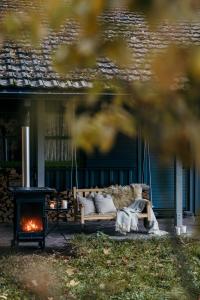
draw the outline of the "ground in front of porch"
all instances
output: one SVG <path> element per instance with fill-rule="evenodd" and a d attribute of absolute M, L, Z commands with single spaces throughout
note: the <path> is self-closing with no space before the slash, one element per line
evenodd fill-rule
<path fill-rule="evenodd" d="M 12 238 L 11 228 L 7 226 L 1 226 L 0 241 L 4 243 L 4 247 L 0 247 L 0 299 L 24 300 L 41 299 L 55 300 L 60 299 L 93 299 L 97 300 L 110 299 L 130 299 L 145 300 L 176 299 L 199 299 L 200 293 L 200 240 L 186 237 L 177 238 L 168 236 L 156 239 L 133 239 L 133 237 L 142 237 L 142 234 L 130 234 L 128 240 L 115 240 L 110 238 L 112 223 L 106 225 L 99 224 L 104 231 L 97 231 L 88 226 L 88 234 L 76 234 L 74 238 L 60 244 L 61 236 L 57 229 L 47 237 L 47 248 L 44 252 L 32 247 L 25 247 L 18 250 L 10 249 L 6 240 Z M 70 238 L 69 225 L 65 229 L 66 237 Z M 163 221 L 162 229 L 167 229 L 167 223 Z M 78 232 L 76 225 L 72 225 L 74 230 Z M 169 229 L 172 223 L 168 222 Z"/>

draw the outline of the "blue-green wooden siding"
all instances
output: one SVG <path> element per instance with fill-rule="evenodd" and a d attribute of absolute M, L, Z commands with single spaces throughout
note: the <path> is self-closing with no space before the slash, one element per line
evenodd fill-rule
<path fill-rule="evenodd" d="M 96 168 L 92 167 L 92 168 L 86 167 L 88 168 L 78 168 L 77 171 L 78 182 L 78 186 L 82 188 L 97 187 L 95 186 L 101 187 L 105 187 L 114 184 L 119 184 L 126 185 L 136 181 L 135 178 L 135 168 L 120 168 L 116 167 L 110 168 L 102 167 Z M 47 167 L 45 171 L 45 182 L 46 186 L 49 186 L 61 191 L 66 189 L 70 189 L 76 185 L 76 173 L 74 168 L 73 170 L 73 181 L 71 185 L 71 168 L 51 168 Z"/>
<path fill-rule="evenodd" d="M 130 169 L 131 175 L 127 173 L 122 172 L 120 177 L 120 174 L 113 173 L 113 184 L 117 184 L 124 185 L 128 184 L 132 182 L 137 182 L 138 178 L 138 156 L 137 139 L 131 139 L 123 135 L 119 135 L 112 149 L 108 153 L 104 154 L 97 151 L 91 155 L 87 156 L 86 164 L 86 168 L 111 168 L 123 169 Z"/>
<path fill-rule="evenodd" d="M 118 135 L 117 139 L 111 150 L 107 153 L 103 153 L 96 150 L 94 154 L 88 155 L 87 160 L 86 166 L 91 167 L 137 167 L 137 139 L 130 139 L 129 137 L 122 135 Z"/>
<path fill-rule="evenodd" d="M 152 194 L 152 198 L 154 207 L 159 209 L 164 208 L 171 209 L 175 208 L 175 187 L 176 189 L 175 182 L 175 164 L 173 159 L 166 165 L 160 163 L 158 157 L 155 153 L 151 153 L 151 166 Z M 189 210 L 190 192 L 189 175 L 189 171 L 187 168 L 183 168 L 183 210 Z"/>
<path fill-rule="evenodd" d="M 160 163 L 158 155 L 155 153 L 151 153 L 150 158 L 151 166 L 152 198 L 154 208 L 158 208 L 161 209 L 163 208 L 172 209 L 174 208 L 175 200 L 175 166 L 173 158 L 167 165 L 164 165 Z"/>
<path fill-rule="evenodd" d="M 119 135 L 113 148 L 109 153 L 103 154 L 97 151 L 91 155 L 87 155 L 84 167 L 80 167 L 79 166 L 77 170 L 78 186 L 83 188 L 86 187 L 103 187 L 108 186 L 113 184 L 126 185 L 138 181 L 138 170 L 137 139 L 131 139 L 122 135 Z M 47 186 L 55 187 L 58 190 L 63 190 L 66 188 L 70 188 L 75 185 L 77 185 L 76 180 L 76 172 L 74 168 L 72 178 L 72 184 L 71 181 L 71 168 L 59 168 L 61 169 L 46 168 L 45 177 L 45 182 Z"/>

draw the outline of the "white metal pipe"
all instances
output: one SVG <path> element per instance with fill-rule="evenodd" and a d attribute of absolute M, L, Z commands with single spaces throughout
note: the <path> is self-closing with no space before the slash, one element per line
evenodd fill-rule
<path fill-rule="evenodd" d="M 24 126 L 23 128 L 22 126 L 22 186 L 25 187 L 30 187 L 30 129 L 28 126 Z"/>

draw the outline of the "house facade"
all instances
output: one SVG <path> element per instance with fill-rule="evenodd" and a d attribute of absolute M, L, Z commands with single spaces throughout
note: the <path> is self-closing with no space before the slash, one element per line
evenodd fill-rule
<path fill-rule="evenodd" d="M 76 96 L 79 100 L 86 95 L 91 87 L 93 81 L 99 74 L 105 78 L 107 82 L 115 77 L 119 80 L 131 82 L 138 81 L 146 81 L 152 76 L 149 63 L 144 64 L 146 55 L 151 51 L 159 52 L 172 42 L 183 44 L 200 44 L 200 24 L 193 24 L 183 21 L 176 25 L 176 31 L 168 24 L 159 27 L 157 31 L 153 32 L 149 29 L 143 16 L 125 11 L 117 11 L 104 16 L 104 20 L 116 26 L 117 31 L 127 39 L 130 47 L 134 53 L 134 65 L 124 71 L 106 58 L 99 58 L 95 69 L 85 69 L 80 72 L 71 72 L 65 76 L 61 76 L 53 70 L 51 62 L 51 51 L 61 43 L 71 44 L 77 37 L 77 24 L 72 22 L 65 24 L 59 34 L 51 31 L 49 35 L 41 44 L 41 48 L 33 49 L 24 36 L 18 44 L 12 41 L 5 41 L 0 51 L 0 99 L 1 103 L 0 120 L 0 163 L 1 171 L 8 169 L 16 169 L 20 174 L 21 166 L 21 126 L 25 125 L 25 120 L 28 116 L 30 122 L 31 138 L 31 185 L 36 186 L 45 186 L 54 187 L 59 191 L 69 189 L 78 183 L 79 187 L 106 186 L 113 184 L 126 185 L 135 182 L 144 182 L 151 185 L 152 191 L 152 200 L 155 211 L 161 216 L 166 215 L 173 216 L 177 206 L 177 201 L 181 201 L 183 205 L 183 210 L 189 212 L 197 214 L 200 207 L 199 193 L 200 189 L 200 177 L 199 172 L 194 166 L 189 169 L 179 165 L 174 157 L 166 166 L 159 163 L 159 154 L 147 149 L 138 132 L 138 136 L 133 139 L 118 134 L 115 144 L 109 153 L 101 154 L 97 148 L 94 153 L 89 155 L 83 152 L 77 151 L 77 159 L 75 164 L 70 137 L 70 128 L 65 119 L 66 103 Z M 8 12 L 14 8 L 12 1 L 3 1 L 1 7 L 3 12 Z M 112 96 L 112 91 L 108 90 L 100 96 L 106 98 Z M 112 31 L 107 33 L 112 35 Z"/>

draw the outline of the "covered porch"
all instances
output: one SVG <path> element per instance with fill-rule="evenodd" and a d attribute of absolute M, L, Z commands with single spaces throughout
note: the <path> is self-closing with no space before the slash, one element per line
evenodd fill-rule
<path fill-rule="evenodd" d="M 72 93 L 55 94 L 49 94 L 38 93 L 37 98 L 33 94 L 19 93 L 6 94 L 2 99 L 3 107 L 2 116 L 9 118 L 10 107 L 14 104 L 12 113 L 15 119 L 21 116 L 20 124 L 23 125 L 24 120 L 28 115 L 30 119 L 30 146 L 31 186 L 37 186 L 41 187 L 48 186 L 54 188 L 59 192 L 69 190 L 78 183 L 78 187 L 106 187 L 113 184 L 123 185 L 127 185 L 134 182 L 144 182 L 151 185 L 152 193 L 152 204 L 157 217 L 165 218 L 170 216 L 174 221 L 173 225 L 181 226 L 183 222 L 183 214 L 192 216 L 197 215 L 200 207 L 199 199 L 200 179 L 199 172 L 194 167 L 189 169 L 184 168 L 176 159 L 172 159 L 169 164 L 164 166 L 160 165 L 158 156 L 155 152 L 150 152 L 147 158 L 144 149 L 144 144 L 139 135 L 133 140 L 120 136 L 110 153 L 103 155 L 97 152 L 89 156 L 84 153 L 77 154 L 79 159 L 76 166 L 72 162 L 69 136 L 64 135 L 62 130 L 65 124 L 64 117 L 64 106 L 74 95 L 73 91 Z M 15 162 L 9 159 L 9 144 L 12 139 L 12 136 L 2 134 L 3 147 L 2 152 L 2 170 L 7 168 L 16 169 L 20 178 L 21 171 L 21 162 L 18 161 L 15 168 Z M 17 142 L 20 143 L 20 127 L 19 125 L 18 132 Z M 52 153 L 48 152 L 51 147 L 55 148 Z M 16 185 L 15 180 L 7 185 Z M 67 156 L 62 155 L 68 149 Z M 81 92 L 77 97 L 82 97 Z M 16 183 L 20 186 L 20 180 Z M 18 158 L 22 155 L 18 153 Z M 64 148 L 64 145 L 69 148 Z M 55 95 L 57 99 L 55 102 Z"/>

